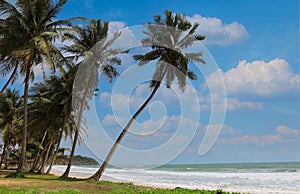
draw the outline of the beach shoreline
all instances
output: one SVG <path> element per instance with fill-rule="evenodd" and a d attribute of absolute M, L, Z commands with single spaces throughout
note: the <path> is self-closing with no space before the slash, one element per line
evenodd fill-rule
<path fill-rule="evenodd" d="M 97 193 L 106 194 L 117 193 L 115 194 L 124 193 L 146 193 L 157 194 L 172 193 L 176 194 L 182 193 L 197 194 L 201 193 L 210 194 L 214 194 L 218 193 L 223 194 L 233 194 L 233 193 L 220 190 L 212 190 L 194 189 L 196 190 L 182 188 L 178 187 L 173 189 L 149 186 L 142 186 L 131 183 L 121 182 L 114 182 L 102 180 L 100 181 L 93 181 L 76 178 L 74 176 L 67 178 L 60 178 L 57 173 L 53 174 L 45 175 L 41 175 L 39 174 L 26 172 L 24 173 L 25 177 L 19 178 L 14 177 L 16 174 L 14 170 L 0 170 L 0 193 L 9 193 L 13 194 L 26 193 L 44 193 L 42 194 L 58 193 L 71 194 L 76 193 L 93 194 Z"/>
<path fill-rule="evenodd" d="M 215 170 L 209 172 L 209 170 L 212 166 L 205 165 L 205 171 L 197 170 L 195 165 L 184 166 L 178 166 L 182 168 L 177 171 L 173 169 L 176 166 L 172 165 L 158 169 L 145 169 L 133 168 L 129 169 L 123 168 L 108 168 L 106 170 L 101 178 L 102 181 L 108 181 L 116 183 L 131 183 L 135 185 L 155 188 L 170 189 L 181 188 L 195 190 L 195 189 L 214 190 L 221 190 L 227 192 L 235 192 L 255 194 L 269 194 L 273 193 L 284 194 L 298 194 L 300 189 L 296 182 L 300 181 L 300 176 L 298 163 L 294 163 L 295 166 L 291 169 L 286 169 L 286 166 L 292 165 L 290 163 L 284 164 L 279 163 L 271 164 L 264 164 L 270 167 L 268 170 L 265 165 L 265 167 L 261 169 L 237 166 L 233 169 L 232 164 L 229 166 L 223 166 L 223 169 L 219 172 L 215 172 Z M 91 176 L 98 168 L 95 166 L 73 166 L 70 173 L 70 177 L 85 179 Z M 57 176 L 63 174 L 65 166 L 55 166 L 51 172 L 51 173 Z M 257 166 L 261 166 L 263 164 L 254 164 Z M 200 164 L 199 168 L 204 168 Z"/>
<path fill-rule="evenodd" d="M 101 179 L 98 181 L 107 181 L 115 183 L 126 183 L 131 184 L 131 183 L 138 186 L 142 186 L 154 188 L 165 189 L 174 189 L 177 187 L 165 186 L 160 186 L 151 184 L 147 184 L 140 182 L 132 182 L 124 180 L 117 179 L 106 175 L 103 175 Z M 85 176 L 79 173 L 70 172 L 69 178 L 82 179 L 86 179 L 90 176 Z M 52 170 L 50 174 L 51 174 L 55 176 L 59 177 L 63 174 L 62 173 L 56 172 L 52 172 Z"/>

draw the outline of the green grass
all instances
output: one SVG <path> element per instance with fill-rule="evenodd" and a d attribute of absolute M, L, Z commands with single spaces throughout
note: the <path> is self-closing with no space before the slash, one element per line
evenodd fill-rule
<path fill-rule="evenodd" d="M 227 192 L 223 192 L 220 190 L 215 191 L 199 190 L 191 190 L 179 188 L 173 189 L 161 189 L 149 187 L 139 186 L 135 185 L 131 183 L 116 183 L 105 181 L 94 181 L 71 178 L 63 178 L 63 179 L 53 175 L 39 175 L 31 173 L 25 173 L 25 178 L 14 178 L 19 176 L 13 175 L 11 171 L 0 171 L 0 193 L 11 194 L 94 194 L 99 193 L 108 194 L 112 193 L 113 194 L 230 194 Z"/>
<path fill-rule="evenodd" d="M 5 176 L 5 178 L 24 178 L 26 177 L 22 174 L 17 172 L 16 173 L 12 173 Z"/>
<path fill-rule="evenodd" d="M 73 190 L 66 190 L 50 191 L 43 191 L 39 189 L 35 188 L 27 189 L 16 189 L 4 188 L 0 187 L 0 193 L 11 194 L 80 194 L 80 192 Z"/>

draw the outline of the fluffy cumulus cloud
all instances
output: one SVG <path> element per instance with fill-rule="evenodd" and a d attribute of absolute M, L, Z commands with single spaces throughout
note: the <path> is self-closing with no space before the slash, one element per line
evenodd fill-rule
<path fill-rule="evenodd" d="M 197 31 L 198 34 L 206 35 L 206 39 L 204 41 L 206 45 L 212 45 L 227 46 L 239 43 L 245 40 L 249 35 L 246 28 L 241 24 L 236 21 L 228 24 L 223 23 L 221 19 L 213 17 L 204 17 L 198 14 L 196 14 L 191 17 L 187 16 L 187 19 L 192 23 L 199 23 L 200 25 Z M 131 30 L 136 30 L 140 31 L 144 28 L 140 27 L 140 28 L 136 26 L 127 28 L 125 23 L 121 21 L 112 21 L 109 25 L 109 33 L 117 31 L 115 30 L 122 31 L 126 36 L 126 42 L 131 41 L 132 43 L 135 38 L 132 34 Z"/>
<path fill-rule="evenodd" d="M 285 60 L 281 59 L 275 59 L 268 62 L 263 61 L 259 61 L 247 62 L 246 60 L 240 61 L 237 67 L 230 70 L 226 72 L 221 71 L 225 84 L 226 90 L 229 95 L 242 94 L 247 94 L 266 97 L 292 92 L 299 91 L 300 87 L 300 75 L 296 74 L 291 71 L 290 66 Z M 213 73 L 207 78 L 211 84 L 217 87 L 218 85 L 221 86 L 220 80 L 216 79 L 217 73 Z"/>
<path fill-rule="evenodd" d="M 249 35 L 249 34 L 244 26 L 236 21 L 229 24 L 224 24 L 220 19 L 213 17 L 204 17 L 198 14 L 196 14 L 191 17 L 187 17 L 190 22 L 195 23 L 199 23 L 200 25 L 197 32 L 198 33 L 206 36 L 205 43 L 208 45 L 213 45 L 226 46 L 239 43 L 246 39 Z"/>
<path fill-rule="evenodd" d="M 300 135 L 300 129 L 293 129 L 283 125 L 281 125 L 277 127 L 276 130 L 279 134 L 284 135 L 296 135 L 294 136 Z"/>

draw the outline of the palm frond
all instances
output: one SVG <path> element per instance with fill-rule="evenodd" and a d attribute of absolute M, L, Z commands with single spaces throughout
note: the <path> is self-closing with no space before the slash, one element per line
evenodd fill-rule
<path fill-rule="evenodd" d="M 206 64 L 206 61 L 201 57 L 203 56 L 203 52 L 198 52 L 196 53 L 185 53 L 186 57 L 190 60 L 189 61 L 195 62 L 199 62 L 203 64 Z"/>
<path fill-rule="evenodd" d="M 173 14 L 170 10 L 165 10 L 165 17 L 164 21 L 160 15 L 154 16 L 154 26 L 150 21 L 146 27 L 148 29 L 141 32 L 147 36 L 140 41 L 144 47 L 150 47 L 152 50 L 144 54 L 133 55 L 133 59 L 137 61 L 139 65 L 144 65 L 151 61 L 157 60 L 156 67 L 150 87 L 154 87 L 156 83 L 161 82 L 164 78 L 166 81 L 166 86 L 169 88 L 174 80 L 177 79 L 179 87 L 184 92 L 187 77 L 193 80 L 197 79 L 196 74 L 188 70 L 188 66 L 189 62 L 200 62 L 204 64 L 206 63 L 202 58 L 203 52 L 189 53 L 184 52 L 185 49 L 193 45 L 194 42 L 203 40 L 206 37 L 194 34 L 199 26 L 196 22 L 193 26 L 182 14 Z"/>

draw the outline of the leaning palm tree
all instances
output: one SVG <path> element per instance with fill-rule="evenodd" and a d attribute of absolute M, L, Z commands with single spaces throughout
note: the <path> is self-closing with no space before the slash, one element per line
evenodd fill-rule
<path fill-rule="evenodd" d="M 67 0 L 59 0 L 55 5 L 53 0 L 17 0 L 14 5 L 4 0 L 2 0 L 0 4 L 0 14 L 3 19 L 0 28 L 0 54 L 1 72 L 5 75 L 12 71 L 13 71 L 8 81 L 15 79 L 18 74 L 24 75 L 24 88 L 23 105 L 24 103 L 23 118 L 24 123 L 23 125 L 21 149 L 21 155 L 17 172 L 23 174 L 23 170 L 25 162 L 25 158 L 27 139 L 27 109 L 29 82 L 34 75 L 33 68 L 35 66 L 42 66 L 45 61 L 54 72 L 56 68 L 61 68 L 63 56 L 53 43 L 60 36 L 59 27 L 71 25 L 70 23 L 71 19 L 65 20 L 55 20 L 55 18 Z"/>
<path fill-rule="evenodd" d="M 34 132 L 35 136 L 43 137 L 45 133 L 52 138 L 47 142 L 50 143 L 47 147 L 49 151 L 52 145 L 55 149 L 54 155 L 53 153 L 48 151 L 48 154 L 44 154 L 44 159 L 40 169 L 38 173 L 44 174 L 44 167 L 46 163 L 46 159 L 52 155 L 51 164 L 48 171 L 50 172 L 52 166 L 55 160 L 56 155 L 59 149 L 60 144 L 63 134 L 64 130 L 68 130 L 72 119 L 72 109 L 71 105 L 72 99 L 72 89 L 74 77 L 76 72 L 76 68 L 73 68 L 62 77 L 52 76 L 43 82 L 36 83 L 30 90 L 32 95 L 30 95 L 32 103 L 30 105 L 30 110 L 29 115 L 31 119 L 30 126 L 32 128 L 38 128 L 39 130 Z M 35 162 L 33 163 L 31 171 L 35 171 L 38 161 L 39 157 L 36 157 Z M 37 148 L 41 146 L 38 143 Z M 39 150 L 36 155 L 40 154 Z M 71 127 L 75 128 L 74 125 Z M 43 122 L 39 121 L 43 120 Z"/>
<path fill-rule="evenodd" d="M 61 177 L 68 177 L 71 167 L 79 135 L 79 128 L 81 128 L 82 116 L 84 110 L 87 106 L 87 100 L 93 96 L 94 90 L 98 81 L 98 69 L 103 71 L 110 83 L 118 74 L 114 65 L 121 65 L 121 60 L 117 56 L 121 51 L 117 49 L 111 49 L 110 47 L 120 35 L 120 33 L 116 33 L 109 39 L 107 38 L 108 34 L 108 28 L 109 22 L 101 23 L 101 20 L 92 19 L 84 26 L 75 26 L 73 29 L 75 34 L 68 33 L 63 35 L 69 39 L 73 40 L 74 44 L 63 48 L 65 51 L 72 54 L 69 58 L 70 60 L 78 62 L 77 68 L 79 69 L 77 74 L 72 93 L 74 98 L 72 100 L 75 114 L 76 126 L 70 157 L 67 168 Z"/>
<path fill-rule="evenodd" d="M 52 90 L 51 100 L 54 105 L 54 110 L 58 113 L 57 116 L 59 118 L 55 119 L 58 120 L 59 130 L 57 131 L 56 140 L 56 147 L 51 160 L 50 165 L 47 171 L 47 174 L 49 174 L 54 163 L 59 150 L 60 144 L 64 133 L 65 135 L 65 139 L 67 138 L 68 134 L 77 130 L 74 120 L 72 104 L 72 92 L 73 84 L 77 70 L 76 66 L 73 67 L 73 68 L 69 70 L 66 74 L 66 76 L 60 78 L 54 77 L 52 77 L 52 80 L 49 80 L 49 84 L 54 84 L 52 85 L 57 86 L 59 87 L 54 87 L 54 90 Z M 81 128 L 77 129 L 80 130 Z"/>
<path fill-rule="evenodd" d="M 146 64 L 150 61 L 156 61 L 156 69 L 154 73 L 153 78 L 150 84 L 150 88 L 153 89 L 150 95 L 129 121 L 118 137 L 104 161 L 96 173 L 89 178 L 90 179 L 99 180 L 106 168 L 113 154 L 130 127 L 131 125 L 152 99 L 159 88 L 163 80 L 166 79 L 166 83 L 167 87 L 171 87 L 172 81 L 177 77 L 179 87 L 184 91 L 186 83 L 186 77 L 187 77 L 193 80 L 197 79 L 196 75 L 188 69 L 189 62 L 193 61 L 205 63 L 205 62 L 202 58 L 202 52 L 192 53 L 186 53 L 182 50 L 191 46 L 196 41 L 204 40 L 204 36 L 194 34 L 199 25 L 196 23 L 193 25 L 180 14 L 173 15 L 171 11 L 165 10 L 165 18 L 163 21 L 160 15 L 154 16 L 154 24 L 149 23 L 147 26 L 147 31 L 142 31 L 147 37 L 141 40 L 141 42 L 144 47 L 152 48 L 151 51 L 143 55 L 135 55 L 134 59 L 138 61 L 141 66 Z"/>
<path fill-rule="evenodd" d="M 2 129 L 2 138 L 4 142 L 3 150 L 1 159 L 0 164 L 0 168 L 4 162 L 4 164 L 6 164 L 8 159 L 9 154 L 8 150 L 11 145 L 13 137 L 13 132 L 14 134 L 17 125 L 18 117 L 19 119 L 20 106 L 21 104 L 19 92 L 14 89 L 15 90 L 7 89 L 6 89 L 4 94 L 0 95 L 0 129 Z M 4 166 L 7 167 L 7 165 Z"/>

